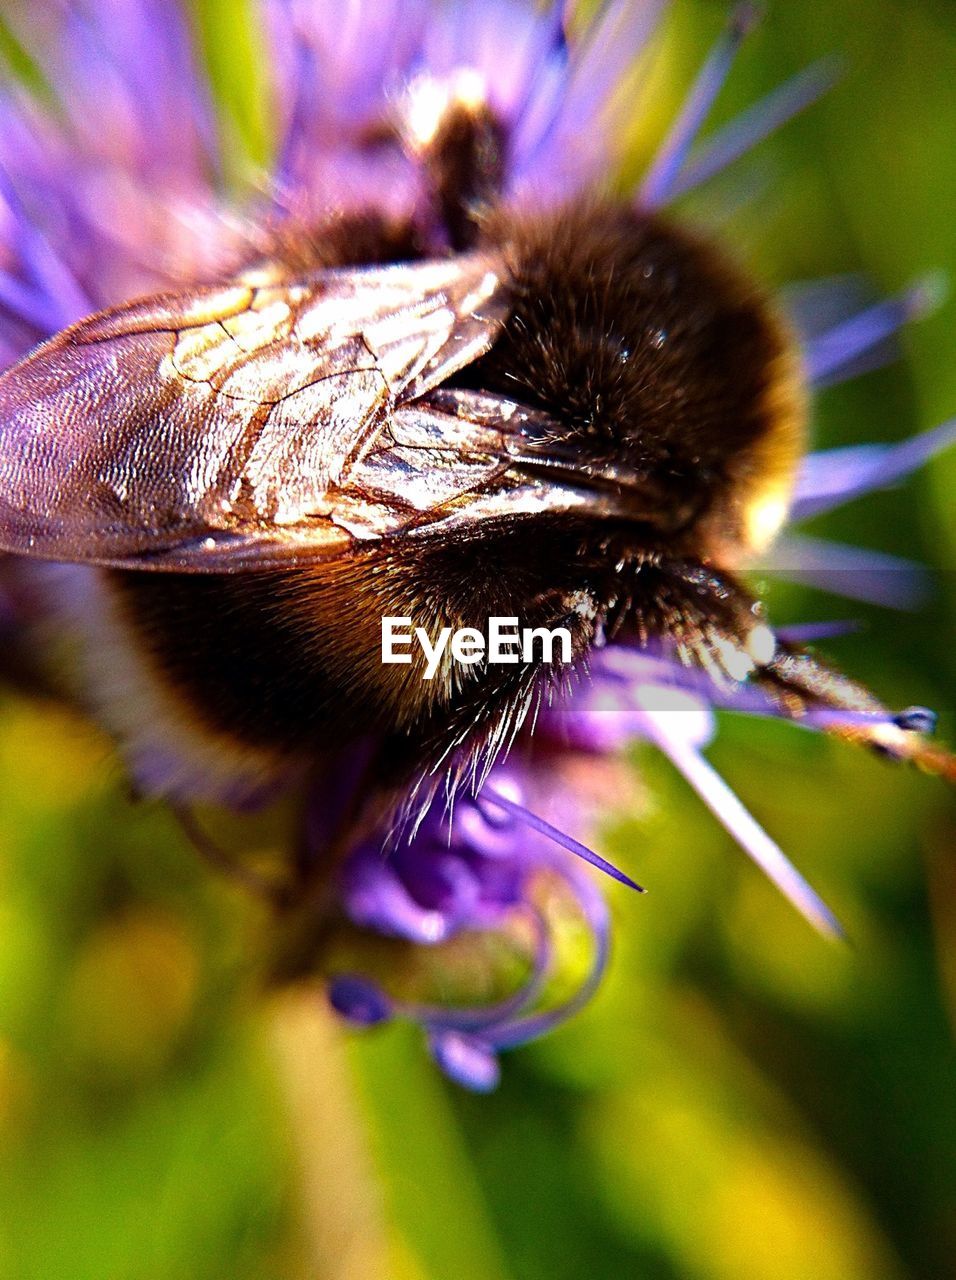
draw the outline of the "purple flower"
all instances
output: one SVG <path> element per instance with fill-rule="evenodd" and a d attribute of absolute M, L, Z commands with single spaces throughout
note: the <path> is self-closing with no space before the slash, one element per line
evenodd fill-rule
<path fill-rule="evenodd" d="M 35 55 L 59 98 L 59 111 L 45 108 L 22 88 L 8 88 L 0 102 L 0 362 L 8 363 L 82 315 L 143 293 L 226 275 L 275 235 L 322 210 L 374 206 L 398 217 L 420 208 L 426 188 L 422 162 L 442 103 L 452 99 L 487 106 L 505 137 L 502 197 L 518 205 L 547 207 L 603 184 L 618 164 L 631 99 L 624 93 L 666 7 L 663 0 L 609 0 L 589 24 L 561 2 L 540 10 L 514 0 L 261 1 L 274 78 L 277 127 L 274 170 L 240 201 L 226 201 L 210 103 L 179 6 L 147 0 L 21 8 L 18 36 Z M 545 704 L 509 759 L 502 754 L 470 791 L 437 792 L 412 828 L 367 823 L 349 839 L 328 914 L 348 920 L 357 934 L 395 939 L 423 953 L 471 940 L 492 941 L 509 957 L 510 989 L 430 999 L 393 988 L 369 973 L 339 965 L 329 980 L 330 1003 L 347 1021 L 370 1027 L 397 1015 L 420 1023 L 435 1061 L 454 1080 L 481 1091 L 498 1081 L 497 1053 L 540 1035 L 579 1009 L 600 982 L 610 947 L 608 910 L 587 863 L 627 886 L 636 884 L 585 845 L 591 825 L 587 783 L 601 790 L 620 748 L 639 737 L 668 755 L 734 838 L 819 929 L 839 932 L 833 915 L 707 762 L 717 706 L 768 717 L 784 714 L 784 705 L 745 677 L 725 679 L 624 632 L 592 652 L 589 664 Z M 664 206 L 725 168 L 825 91 L 834 77 L 830 64 L 812 67 L 717 132 L 702 138 L 708 114 L 755 14 L 741 4 L 703 68 L 634 197 L 645 207 Z M 808 381 L 822 387 L 883 360 L 896 330 L 932 304 L 931 281 L 875 306 L 859 307 L 845 281 L 792 295 Z M 956 438 L 955 421 L 910 441 L 811 453 L 797 478 L 790 519 L 807 518 L 905 477 Z M 919 568 L 868 552 L 786 534 L 761 565 L 860 598 L 898 607 L 916 604 L 923 584 Z M 64 627 L 90 624 L 99 604 L 85 595 L 82 574 L 65 570 L 55 594 L 31 591 L 31 566 L 0 559 L 0 640 L 48 609 Z M 160 749 L 126 742 L 127 761 L 141 787 L 185 800 L 202 791 L 228 801 L 234 791 L 168 742 Z M 803 727 L 861 737 L 904 755 L 909 734 L 933 727 L 920 708 L 893 716 L 874 703 L 853 711 L 812 708 Z M 362 761 L 348 760 L 313 785 L 312 819 L 302 836 L 304 862 L 319 860 L 362 778 Z M 563 953 L 559 922 L 572 916 L 588 939 L 584 963 Z M 943 771 L 952 768 L 927 747 L 922 759 Z"/>
<path fill-rule="evenodd" d="M 380 840 L 365 841 L 350 856 L 341 882 L 345 909 L 357 925 L 423 945 L 434 945 L 474 932 L 503 934 L 523 925 L 529 951 L 528 971 L 513 993 L 501 999 L 465 1007 L 390 999 L 373 982 L 353 973 L 342 973 L 331 982 L 330 997 L 336 1010 L 356 1024 L 369 1025 L 395 1015 L 410 1018 L 424 1027 L 432 1055 L 447 1074 L 469 1087 L 483 1091 L 497 1083 L 496 1053 L 543 1034 L 582 1006 L 597 987 L 609 956 L 609 922 L 606 906 L 594 883 L 565 851 L 576 843 L 529 814 L 523 802 L 536 781 L 511 766 L 500 766 L 493 773 L 477 799 L 463 797 L 448 818 L 437 805 L 429 811 L 413 839 L 384 854 Z M 548 906 L 558 897 L 565 910 L 572 909 L 591 936 L 591 957 L 575 991 L 544 1010 L 538 1003 L 557 963 Z M 634 888 L 634 882 L 608 868 Z M 588 860 L 597 857 L 582 849 Z"/>

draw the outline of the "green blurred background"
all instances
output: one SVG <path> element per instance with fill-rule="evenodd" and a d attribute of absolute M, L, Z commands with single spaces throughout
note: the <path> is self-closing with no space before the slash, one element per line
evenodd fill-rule
<path fill-rule="evenodd" d="M 130 803 L 109 744 L 75 717 L 6 695 L 0 703 L 0 1277 L 4 1280 L 300 1280 L 524 1280 L 625 1276 L 649 1280 L 942 1280 L 956 1259 L 956 812 L 943 784 L 789 728 L 725 716 L 712 759 L 846 921 L 853 945 L 823 943 L 745 861 L 672 771 L 648 750 L 635 751 L 633 803 L 608 819 L 605 846 L 653 890 L 641 901 L 610 887 L 618 947 L 605 986 L 589 1010 L 547 1041 L 509 1056 L 498 1093 L 472 1098 L 441 1080 L 412 1029 L 343 1035 L 309 991 L 261 998 L 256 978 L 257 905 L 207 873 L 164 810 Z M 833 0 L 827 4 L 777 1 L 744 52 L 716 115 L 722 119 L 822 53 L 842 53 L 848 70 L 837 90 L 759 152 L 762 194 L 728 220 L 725 233 L 771 283 L 857 270 L 890 292 L 932 267 L 956 272 L 956 7 L 944 0 Z M 897 705 L 924 701 L 941 709 L 943 735 L 955 740 L 956 455 L 896 491 L 858 502 L 812 530 L 936 565 L 939 598 L 919 616 L 896 615 L 769 583 L 776 621 L 860 616 L 867 630 L 829 646 L 839 661 Z M 814 418 L 819 442 L 897 439 L 956 413 L 955 304 L 905 334 L 900 363 L 820 397 Z M 196 34 L 212 72 L 237 175 L 269 153 L 267 79 L 246 2 L 195 0 Z M 635 164 L 654 144 L 727 9 L 723 4 L 679 0 L 635 120 Z M 707 193 L 714 209 L 733 206 L 736 183 L 725 179 Z"/>

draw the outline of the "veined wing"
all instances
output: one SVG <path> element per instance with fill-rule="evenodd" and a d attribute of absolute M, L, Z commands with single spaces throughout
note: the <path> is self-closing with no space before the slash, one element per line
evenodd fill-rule
<path fill-rule="evenodd" d="M 359 270 L 329 270 L 290 283 L 259 272 L 225 285 L 137 301 L 86 319 L 57 335 L 0 376 L 0 549 L 50 559 L 214 571 L 336 553 L 355 535 L 336 518 L 334 494 L 346 489 L 357 499 L 355 471 L 392 419 L 490 347 L 508 312 L 507 287 L 501 262 L 483 253 L 452 259 Z M 360 536 L 377 536 L 374 518 Z"/>

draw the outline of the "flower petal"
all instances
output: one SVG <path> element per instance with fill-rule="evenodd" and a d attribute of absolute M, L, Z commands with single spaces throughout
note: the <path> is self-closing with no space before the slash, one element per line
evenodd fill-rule
<path fill-rule="evenodd" d="M 524 128 L 518 128 L 513 143 L 514 169 L 512 184 L 519 194 L 545 195 L 553 199 L 584 189 L 606 169 L 616 133 L 606 115 L 615 94 L 651 38 L 666 7 L 666 0 L 609 0 L 579 40 L 571 43 L 569 61 L 559 75 L 542 76 L 539 92 L 545 96 L 550 111 L 542 111 L 540 101 L 529 101 Z M 534 122 L 536 132 L 529 131 L 528 123 Z"/>
<path fill-rule="evenodd" d="M 699 186 L 726 168 L 830 90 L 839 78 L 840 63 L 833 59 L 824 59 L 810 66 L 743 113 L 703 144 L 700 154 L 690 162 L 671 187 L 670 198 L 674 199 Z"/>
<path fill-rule="evenodd" d="M 929 431 L 892 445 L 869 444 L 815 452 L 804 459 L 796 482 L 791 516 L 794 521 L 800 521 L 833 509 L 860 496 L 891 485 L 907 477 L 935 456 L 956 443 L 956 417 Z"/>
<path fill-rule="evenodd" d="M 621 883 L 641 893 L 646 891 L 631 878 L 597 853 L 528 810 L 522 804 L 517 804 L 492 788 L 484 786 L 478 798 L 479 805 L 489 804 L 502 809 L 516 818 L 519 822 L 585 861 Z"/>
<path fill-rule="evenodd" d="M 885 362 L 893 353 L 886 353 L 891 340 L 904 325 L 926 315 L 938 306 L 944 295 L 944 285 L 939 274 L 926 277 L 897 298 L 886 299 L 854 315 L 807 342 L 804 347 L 804 361 L 807 377 L 814 386 L 821 387 L 840 382 Z"/>
<path fill-rule="evenodd" d="M 722 37 L 718 41 L 698 75 L 683 107 L 651 164 L 640 188 L 637 202 L 650 208 L 666 202 L 716 98 L 726 81 L 740 46 L 760 14 L 755 5 L 745 3 L 737 6 Z"/>
<path fill-rule="evenodd" d="M 671 735 L 662 721 L 654 727 L 657 744 L 679 770 L 718 820 L 752 859 L 811 924 L 824 935 L 842 938 L 843 930 L 835 916 L 777 845 L 756 821 L 724 780 L 703 756 L 678 735 Z"/>
<path fill-rule="evenodd" d="M 923 607 L 932 594 L 932 580 L 929 570 L 919 563 L 884 553 L 805 535 L 787 534 L 764 556 L 760 570 L 833 594 L 893 609 L 910 611 Z"/>
<path fill-rule="evenodd" d="M 336 976 L 330 983 L 328 993 L 331 1005 L 339 1015 L 355 1025 L 367 1027 L 382 1024 L 392 1018 L 393 1010 L 391 1004 L 384 992 L 369 980 L 354 974 Z"/>
<path fill-rule="evenodd" d="M 445 1075 L 464 1087 L 475 1092 L 491 1092 L 500 1081 L 500 1066 L 493 1050 L 481 1040 L 456 1031 L 441 1030 L 430 1034 L 429 1047 L 433 1057 Z"/>

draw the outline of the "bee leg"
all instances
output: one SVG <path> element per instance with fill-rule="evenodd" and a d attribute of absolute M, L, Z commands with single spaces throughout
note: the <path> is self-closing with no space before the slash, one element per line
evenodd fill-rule
<path fill-rule="evenodd" d="M 642 643 L 658 642 L 685 664 L 701 667 L 720 688 L 728 689 L 728 702 L 743 685 L 751 685 L 770 698 L 782 714 L 796 721 L 805 720 L 835 736 L 867 746 L 885 757 L 912 761 L 926 770 L 956 781 L 956 756 L 926 740 L 935 728 L 935 716 L 927 708 L 911 707 L 895 715 L 871 692 L 807 650 L 783 642 L 766 622 L 761 606 L 732 575 L 697 561 L 660 558 L 648 559 L 639 565 L 634 579 L 629 624 L 636 627 Z"/>
<path fill-rule="evenodd" d="M 833 735 L 865 746 L 888 759 L 910 761 L 926 771 L 956 782 L 956 756 L 928 740 L 936 728 L 937 715 L 928 708 L 913 706 L 894 714 L 867 690 L 807 651 L 778 643 L 771 662 L 755 670 L 754 682 L 771 695 L 795 719 L 812 715 L 819 726 Z"/>

